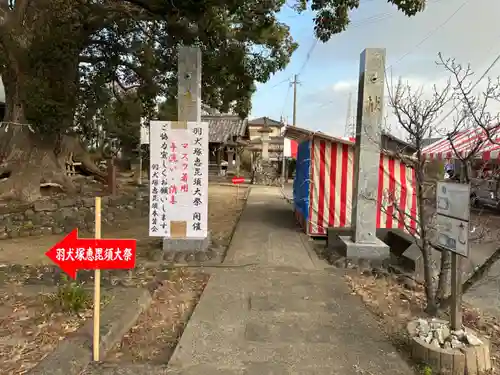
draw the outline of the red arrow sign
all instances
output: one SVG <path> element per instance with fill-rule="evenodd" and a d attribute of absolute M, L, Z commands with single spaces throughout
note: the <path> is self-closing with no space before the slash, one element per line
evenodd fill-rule
<path fill-rule="evenodd" d="M 232 179 L 232 183 L 235 184 L 240 184 L 245 182 L 245 179 L 242 177 L 233 177 Z"/>
<path fill-rule="evenodd" d="M 73 279 L 76 277 L 77 270 L 86 269 L 131 269 L 135 267 L 136 247 L 136 240 L 132 239 L 96 239 L 78 238 L 78 230 L 74 229 L 71 233 L 44 254 L 48 257 Z"/>

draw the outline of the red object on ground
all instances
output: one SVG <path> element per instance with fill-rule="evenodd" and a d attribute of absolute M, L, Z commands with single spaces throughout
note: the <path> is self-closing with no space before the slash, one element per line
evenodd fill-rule
<path fill-rule="evenodd" d="M 232 183 L 235 184 L 241 184 L 245 182 L 245 179 L 242 177 L 233 177 L 232 179 Z"/>
<path fill-rule="evenodd" d="M 44 254 L 62 269 L 70 277 L 74 279 L 78 270 L 87 269 L 131 269 L 135 267 L 136 249 L 136 240 L 132 239 L 104 239 L 78 238 L 78 230 L 74 229 L 71 233 Z"/>

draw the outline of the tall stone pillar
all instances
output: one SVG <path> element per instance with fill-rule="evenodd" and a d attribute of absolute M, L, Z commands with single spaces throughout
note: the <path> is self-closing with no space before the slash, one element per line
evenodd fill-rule
<path fill-rule="evenodd" d="M 236 145 L 234 141 L 229 141 L 226 143 L 227 151 L 226 149 L 228 160 L 227 174 L 234 174 L 235 170 L 234 159 L 236 149 Z"/>
<path fill-rule="evenodd" d="M 199 47 L 180 46 L 178 60 L 178 121 L 201 122 L 201 98 L 202 76 L 202 68 L 201 51 Z M 204 251 L 208 250 L 210 243 L 210 231 L 205 238 L 175 238 L 167 237 L 163 239 L 163 250 L 166 252 L 176 252 L 180 251 L 195 252 Z M 207 205 L 207 200 L 202 204 Z M 208 128 L 202 130 L 208 132 Z M 208 169 L 205 173 L 208 173 Z"/>
<path fill-rule="evenodd" d="M 241 154 L 240 156 L 241 151 L 240 149 L 236 149 L 235 154 L 235 162 L 236 172 L 237 176 L 240 176 L 241 168 Z"/>
<path fill-rule="evenodd" d="M 352 215 L 351 219 L 352 235 L 339 237 L 343 243 L 342 251 L 347 258 L 382 259 L 389 257 L 389 247 L 376 237 L 376 230 L 378 179 L 381 135 L 381 127 L 383 116 L 385 53 L 385 49 L 368 48 L 361 52 L 357 111 L 356 134 L 352 207 Z"/>
<path fill-rule="evenodd" d="M 261 164 L 257 167 L 258 172 L 255 177 L 255 183 L 263 185 L 280 185 L 279 177 L 277 179 L 276 171 L 272 164 L 270 160 L 269 152 L 270 136 L 272 129 L 265 124 L 263 128 L 258 131 L 261 133 L 261 157 L 258 163 Z"/>
<path fill-rule="evenodd" d="M 217 169 L 217 173 L 220 177 L 221 173 L 221 169 L 222 155 L 222 150 L 220 146 L 219 145 L 216 151 L 216 157 Z"/>

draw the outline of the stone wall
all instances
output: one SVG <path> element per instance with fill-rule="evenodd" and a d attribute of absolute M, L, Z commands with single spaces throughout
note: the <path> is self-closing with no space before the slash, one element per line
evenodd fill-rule
<path fill-rule="evenodd" d="M 68 233 L 77 227 L 81 231 L 93 232 L 95 223 L 95 197 L 74 197 L 60 196 L 38 201 L 32 204 L 18 204 L 10 203 L 0 206 L 0 239 Z M 125 221 L 131 218 L 147 217 L 149 208 L 148 192 L 140 189 L 136 194 L 122 195 L 114 197 L 102 196 L 102 224 L 118 221 Z"/>

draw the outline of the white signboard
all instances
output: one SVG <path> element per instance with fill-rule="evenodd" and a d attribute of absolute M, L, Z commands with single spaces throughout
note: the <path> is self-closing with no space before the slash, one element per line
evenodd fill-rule
<path fill-rule="evenodd" d="M 470 203 L 470 185 L 453 182 L 443 182 L 441 181 L 437 183 L 436 193 L 437 203 L 437 214 L 451 217 L 466 221 L 469 221 Z"/>
<path fill-rule="evenodd" d="M 140 139 L 140 143 L 141 145 L 145 144 L 149 145 L 150 141 L 150 129 L 145 124 L 145 119 L 141 118 Z"/>
<path fill-rule="evenodd" d="M 150 236 L 173 238 L 205 238 L 208 234 L 208 123 L 151 121 L 150 128 L 150 219 L 149 230 Z"/>
<path fill-rule="evenodd" d="M 441 215 L 437 215 L 437 243 L 442 247 L 465 257 L 468 257 L 468 246 L 469 224 L 468 222 Z"/>
<path fill-rule="evenodd" d="M 284 138 L 284 145 L 283 152 L 283 156 L 287 158 L 291 158 L 292 157 L 291 146 L 291 140 L 286 138 Z"/>
<path fill-rule="evenodd" d="M 437 233 L 437 244 L 445 249 L 466 257 L 468 256 L 469 219 L 470 215 L 470 185 L 453 182 L 441 182 L 437 183 L 436 191 Z"/>

